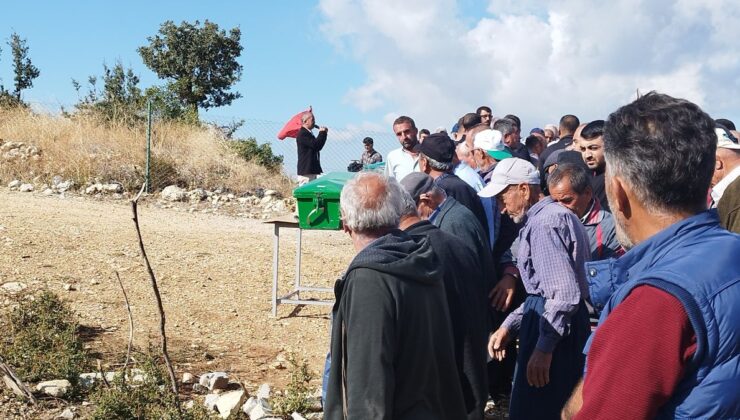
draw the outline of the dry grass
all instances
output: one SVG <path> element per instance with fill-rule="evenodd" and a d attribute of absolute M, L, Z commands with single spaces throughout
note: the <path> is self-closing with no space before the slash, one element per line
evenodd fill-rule
<path fill-rule="evenodd" d="M 19 109 L 0 109 L 0 140 L 29 143 L 41 149 L 41 158 L 37 160 L 0 161 L 0 181 L 6 183 L 14 179 L 41 184 L 50 182 L 55 174 L 74 181 L 78 187 L 95 182 L 120 182 L 128 192 L 137 190 L 144 178 L 146 154 L 146 129 L 144 125 L 133 127 L 122 124 L 103 123 L 90 116 L 65 117 L 34 113 Z M 152 185 L 155 190 L 173 184 L 188 188 L 225 189 L 239 194 L 259 187 L 275 189 L 287 196 L 293 187 L 290 180 L 281 173 L 273 173 L 256 164 L 244 161 L 234 153 L 216 130 L 169 122 L 153 124 L 152 135 Z"/>

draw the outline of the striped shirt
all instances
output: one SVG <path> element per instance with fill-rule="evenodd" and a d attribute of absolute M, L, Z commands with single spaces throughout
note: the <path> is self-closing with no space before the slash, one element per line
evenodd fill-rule
<path fill-rule="evenodd" d="M 543 352 L 552 352 L 559 340 L 569 332 L 570 320 L 578 308 L 580 301 L 589 298 L 584 263 L 590 260 L 590 249 L 588 237 L 581 222 L 570 210 L 553 201 L 551 197 L 546 197 L 526 212 L 527 221 L 519 234 L 519 246 L 517 254 L 517 265 L 525 288 L 528 294 L 545 297 L 544 311 L 540 324 L 540 332 L 536 347 Z M 523 304 L 507 317 L 502 326 L 512 331 L 518 331 L 523 314 Z"/>

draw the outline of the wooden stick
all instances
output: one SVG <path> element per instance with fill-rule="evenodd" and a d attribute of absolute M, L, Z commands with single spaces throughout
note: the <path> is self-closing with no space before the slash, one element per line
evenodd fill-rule
<path fill-rule="evenodd" d="M 2 357 L 0 357 L 0 372 L 3 376 L 6 381 L 11 382 L 7 385 L 13 385 L 18 388 L 13 390 L 17 395 L 19 391 L 21 395 L 29 400 L 31 404 L 36 404 L 36 400 L 32 392 L 17 376 L 13 370 L 10 366 L 4 363 Z"/>
<path fill-rule="evenodd" d="M 165 313 L 157 283 L 157 281 L 152 269 L 145 250 L 139 225 L 137 208 L 138 200 L 144 190 L 146 184 L 143 184 L 141 190 L 135 199 L 131 201 L 133 215 L 133 219 L 139 243 L 139 247 L 147 269 L 151 282 L 152 287 L 157 304 L 160 319 L 159 326 L 162 345 L 162 351 L 164 360 L 171 380 L 171 384 L 175 399 L 175 405 L 180 415 L 182 415 L 179 399 L 179 395 L 175 373 L 167 351 L 167 342 L 165 328 L 166 320 Z"/>
<path fill-rule="evenodd" d="M 134 334 L 134 327 L 132 313 L 127 294 L 124 287 L 119 274 L 117 271 L 114 271 L 123 294 L 128 316 L 129 324 L 129 336 L 126 357 L 123 367 L 124 375 L 126 374 L 130 358 Z"/>

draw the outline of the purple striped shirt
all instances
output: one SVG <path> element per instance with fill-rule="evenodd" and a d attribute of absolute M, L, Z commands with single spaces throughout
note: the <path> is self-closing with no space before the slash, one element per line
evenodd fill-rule
<path fill-rule="evenodd" d="M 519 245 L 517 257 L 517 264 L 523 283 L 528 294 L 545 297 L 544 311 L 540 323 L 540 332 L 536 347 L 543 352 L 552 352 L 560 339 L 568 333 L 572 315 L 576 312 L 581 300 L 589 298 L 584 263 L 590 260 L 590 249 L 588 237 L 583 226 L 574 213 L 547 196 L 528 210 L 526 223 L 519 233 Z M 523 304 L 506 318 L 501 326 L 518 332 L 523 314 Z"/>

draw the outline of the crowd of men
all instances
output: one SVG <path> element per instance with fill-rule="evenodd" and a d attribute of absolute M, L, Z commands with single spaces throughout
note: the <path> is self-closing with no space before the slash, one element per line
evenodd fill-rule
<path fill-rule="evenodd" d="M 335 287 L 336 302 L 332 312 L 331 360 L 326 381 L 325 418 L 483 419 L 487 401 L 508 398 L 511 419 L 592 418 L 740 418 L 740 217 L 740 137 L 731 121 L 713 119 L 692 102 L 652 92 L 616 110 L 607 119 L 581 123 L 575 115 L 564 115 L 558 125 L 535 129 L 521 142 L 521 121 L 513 114 L 496 120 L 488 106 L 461 117 L 451 137 L 443 129 L 420 138 L 414 119 L 402 115 L 392 125 L 401 147 L 387 154 L 385 173 L 361 172 L 344 186 L 340 200 L 343 227 L 358 252 Z"/>

